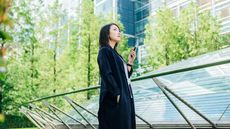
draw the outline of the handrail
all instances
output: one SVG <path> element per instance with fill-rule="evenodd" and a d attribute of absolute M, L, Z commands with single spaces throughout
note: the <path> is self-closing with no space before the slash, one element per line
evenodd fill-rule
<path fill-rule="evenodd" d="M 157 77 L 165 75 L 173 74 L 183 72 L 199 69 L 204 68 L 215 66 L 219 65 L 226 64 L 230 63 L 230 59 L 226 59 L 228 60 L 224 60 L 211 63 L 204 64 L 190 67 L 178 69 L 170 71 L 162 72 L 158 73 L 154 73 L 150 75 L 144 75 L 139 77 L 133 78 L 132 77 L 131 81 L 136 81 L 150 78 Z M 77 90 L 72 91 L 59 94 L 48 96 L 36 99 L 23 104 L 23 105 L 44 100 L 57 97 L 66 95 L 76 93 L 92 90 L 100 88 L 100 85 L 96 85 L 98 86 L 92 86 L 85 88 Z"/>
<path fill-rule="evenodd" d="M 62 96 L 75 93 L 82 92 L 95 89 L 97 89 L 101 86 L 89 86 L 91 87 L 81 89 L 68 92 L 58 94 L 44 97 L 33 100 L 23 104 L 23 105 L 35 102 L 38 102 L 39 101 L 48 99 Z"/>
<path fill-rule="evenodd" d="M 204 64 L 190 67 L 177 69 L 175 70 L 163 72 L 157 73 L 154 74 L 154 73 L 150 75 L 144 75 L 139 77 L 133 78 L 132 77 L 131 81 L 136 81 L 150 78 L 157 77 L 165 75 L 173 74 L 183 72 L 190 71 L 198 69 L 210 67 L 219 65 L 226 64 L 230 63 L 230 59 L 226 60 L 224 60 L 211 63 Z"/>
<path fill-rule="evenodd" d="M 135 78 L 131 78 L 131 80 L 132 82 L 140 80 L 149 79 L 151 79 L 150 78 L 154 80 L 155 76 L 156 77 L 173 74 L 183 72 L 195 70 L 219 65 L 226 64 L 230 63 L 230 59 L 225 59 L 227 60 L 223 60 L 209 63 L 193 66 L 182 68 L 165 71 L 155 73 L 147 74 Z M 57 97 L 63 96 L 75 93 L 83 92 L 100 88 L 100 85 L 96 85 L 98 86 L 89 86 L 89 87 L 76 90 L 68 92 L 58 94 L 44 97 L 39 98 L 28 102 L 23 104 L 24 105 L 30 104 L 35 102 L 39 102 L 39 101 Z M 166 92 L 166 90 L 175 96 L 180 99 L 177 95 L 168 91 L 167 87 L 163 87 L 159 86 L 159 87 L 161 90 L 173 105 L 182 116 L 185 120 L 190 126 L 191 128 L 195 129 L 195 127 L 187 118 L 184 114 L 179 108 L 172 100 L 170 97 Z M 70 128 L 65 122 L 61 120 L 57 114 L 52 110 L 51 105 L 48 104 L 47 106 L 56 117 L 68 128 Z M 202 117 L 209 122 L 212 126 L 214 128 L 216 127 L 214 123 L 201 114 L 201 118 Z M 151 124 L 142 118 L 141 120 L 143 120 L 146 124 L 150 126 L 150 128 L 153 128 Z M 188 106 L 189 105 L 186 102 L 182 101 L 184 103 Z M 94 128 L 94 126 L 89 123 L 91 126 L 92 127 Z M 141 116 L 135 115 L 139 118 Z M 189 107 L 193 110 L 193 107 Z M 195 112 L 198 113 L 200 116 L 200 113 L 199 112 Z M 87 119 L 86 122 L 88 123 Z M 153 82 L 155 82 L 156 80 Z M 166 89 L 163 89 L 164 88 Z"/>

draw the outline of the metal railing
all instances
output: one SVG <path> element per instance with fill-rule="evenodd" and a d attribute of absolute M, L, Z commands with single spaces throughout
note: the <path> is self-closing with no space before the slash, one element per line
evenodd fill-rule
<path fill-rule="evenodd" d="M 97 115 L 90 111 L 86 108 L 77 103 L 65 95 L 68 95 L 83 92 L 93 90 L 100 88 L 99 84 L 98 86 L 93 86 L 69 92 L 58 94 L 40 98 L 27 102 L 29 103 L 22 104 L 25 105 L 20 109 L 22 113 L 23 113 L 37 126 L 40 128 L 44 128 L 44 122 L 37 118 L 40 118 L 44 120 L 47 120 L 48 125 L 53 128 L 55 128 L 55 123 L 61 123 L 67 127 L 67 128 L 71 129 L 71 127 L 66 123 L 56 114 L 52 108 L 53 108 L 64 114 L 68 117 L 79 123 L 85 128 L 87 128 L 85 124 L 74 118 L 70 115 L 62 111 L 55 106 L 50 104 L 47 102 L 43 103 L 49 108 L 53 115 L 47 112 L 42 110 L 35 106 L 28 106 L 32 109 L 28 109 L 24 107 L 26 105 L 31 105 L 31 103 L 33 103 L 46 100 L 51 98 L 62 97 L 68 102 L 71 106 L 83 119 L 91 128 L 95 129 L 96 127 L 86 118 L 82 114 L 79 110 L 77 110 L 75 106 L 79 107 L 83 110 L 95 117 L 97 117 Z M 223 60 L 221 61 L 198 65 L 190 67 L 176 69 L 162 72 L 154 73 L 149 75 L 145 75 L 131 79 L 132 82 L 136 81 L 141 80 L 152 78 L 155 83 L 160 89 L 166 97 L 177 110 L 185 120 L 192 129 L 196 129 L 196 128 L 177 105 L 173 99 L 171 99 L 167 92 L 168 92 L 180 101 L 206 121 L 211 125 L 211 128 L 217 128 L 217 125 L 200 112 L 190 104 L 187 102 L 182 98 L 171 90 L 164 84 L 159 80 L 158 81 L 157 77 L 183 72 L 195 70 L 209 67 L 221 65 L 230 63 L 230 59 L 226 59 L 228 60 Z M 149 126 L 149 128 L 154 128 L 154 126 L 149 122 L 143 118 L 139 115 L 136 114 L 136 117 L 143 121 L 145 124 Z M 32 111 L 36 111 L 36 118 L 31 115 Z M 229 105 L 227 108 L 228 109 Z"/>

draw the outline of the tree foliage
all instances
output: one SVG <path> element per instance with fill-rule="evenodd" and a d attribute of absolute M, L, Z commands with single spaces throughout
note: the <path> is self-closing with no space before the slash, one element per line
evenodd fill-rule
<path fill-rule="evenodd" d="M 9 16 L 14 22 L 13 28 L 6 28 L 8 32 L 12 35 L 13 41 L 9 43 L 11 50 L 9 53 L 7 63 L 7 70 L 4 77 L 0 80 L 3 84 L 3 97 L 2 105 L 4 113 L 8 115 L 20 115 L 18 108 L 24 103 L 34 99 L 66 92 L 100 84 L 99 83 L 99 72 L 97 62 L 97 57 L 99 45 L 98 40 L 100 28 L 105 24 L 112 22 L 114 22 L 122 26 L 118 19 L 113 19 L 110 17 L 100 17 L 95 15 L 94 12 L 93 1 L 89 0 L 82 1 L 81 6 L 75 7 L 76 10 L 74 15 L 69 15 L 68 10 L 63 7 L 62 3 L 58 0 L 54 0 L 48 4 L 42 0 L 17 0 L 13 1 Z M 71 96 L 74 100 L 81 102 L 98 93 L 97 89 L 96 91 L 79 93 Z M 126 38 L 119 44 L 118 51 L 127 59 L 129 51 Z M 66 111 L 64 99 L 56 98 L 47 100 Z M 37 103 L 41 106 L 43 104 Z"/>
<path fill-rule="evenodd" d="M 229 44 L 225 38 L 224 40 L 220 33 L 220 24 L 215 16 L 214 16 L 208 11 L 200 12 L 198 7 L 193 3 L 186 8 L 181 11 L 179 16 L 175 16 L 172 10 L 166 7 L 163 8 L 158 11 L 155 17 L 151 16 L 149 19 L 150 23 L 146 25 L 146 33 L 145 42 L 147 46 L 149 55 L 145 60 L 144 67 L 150 67 L 156 69 L 162 66 L 168 65 L 184 59 L 220 49 Z M 155 18 L 156 22 L 153 22 Z"/>

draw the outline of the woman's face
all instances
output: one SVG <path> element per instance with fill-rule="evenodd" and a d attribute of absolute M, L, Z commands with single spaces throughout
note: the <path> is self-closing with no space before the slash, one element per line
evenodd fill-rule
<path fill-rule="evenodd" d="M 119 28 L 115 25 L 111 25 L 110 27 L 109 34 L 110 40 L 112 40 L 118 43 L 121 39 L 121 36 Z"/>

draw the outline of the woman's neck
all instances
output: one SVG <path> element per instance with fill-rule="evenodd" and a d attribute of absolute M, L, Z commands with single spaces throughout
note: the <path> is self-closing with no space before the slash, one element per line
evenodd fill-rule
<path fill-rule="evenodd" d="M 116 42 L 115 41 L 111 41 L 110 39 L 109 44 L 111 46 L 114 50 L 114 48 L 116 44 Z"/>

